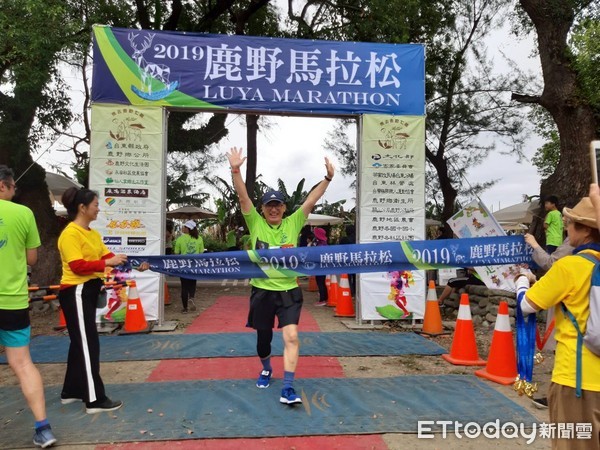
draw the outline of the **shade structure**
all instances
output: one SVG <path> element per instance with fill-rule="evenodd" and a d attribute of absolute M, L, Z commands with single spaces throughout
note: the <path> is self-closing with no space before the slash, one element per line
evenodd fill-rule
<path fill-rule="evenodd" d="M 315 226 L 319 226 L 334 225 L 343 223 L 343 219 L 338 217 L 320 214 L 310 213 L 306 222 L 307 225 Z"/>
<path fill-rule="evenodd" d="M 80 188 L 84 187 L 75 181 L 65 176 L 49 172 L 46 172 L 46 183 L 47 183 L 50 195 L 52 201 L 57 201 L 62 203 L 62 194 L 68 189 L 72 187 Z"/>
<path fill-rule="evenodd" d="M 175 219 L 189 220 L 192 219 L 199 219 L 216 218 L 217 214 L 205 209 L 195 206 L 188 205 L 190 206 L 184 206 L 171 211 L 167 211 L 166 215 L 170 218 Z"/>
<path fill-rule="evenodd" d="M 503 208 L 493 213 L 494 218 L 502 225 L 505 224 L 530 224 L 540 207 L 538 202 L 524 202 Z"/>

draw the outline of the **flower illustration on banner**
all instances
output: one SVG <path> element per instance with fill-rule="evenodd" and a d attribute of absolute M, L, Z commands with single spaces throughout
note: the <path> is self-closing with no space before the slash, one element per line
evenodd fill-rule
<path fill-rule="evenodd" d="M 388 319 L 406 319 L 411 317 L 411 314 L 406 307 L 407 303 L 407 299 L 405 293 L 406 288 L 414 284 L 414 278 L 411 271 L 393 271 L 388 273 L 388 277 L 390 280 L 390 292 L 387 299 L 393 301 L 396 307 L 389 305 L 382 307 L 376 307 L 377 312 L 384 317 Z"/>
<path fill-rule="evenodd" d="M 124 317 L 125 307 L 127 303 L 126 280 L 132 278 L 131 273 L 131 268 L 120 266 L 106 272 L 105 276 L 110 294 L 107 300 L 106 311 L 101 317 L 101 321 L 116 322 L 124 322 Z M 124 313 L 118 314 L 121 310 Z"/>

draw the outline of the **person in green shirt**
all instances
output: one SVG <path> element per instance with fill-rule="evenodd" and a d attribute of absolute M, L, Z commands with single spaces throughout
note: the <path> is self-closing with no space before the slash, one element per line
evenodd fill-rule
<path fill-rule="evenodd" d="M 547 212 L 544 224 L 544 227 L 546 235 L 546 250 L 548 254 L 552 254 L 563 242 L 563 223 L 562 216 L 557 207 L 558 203 L 558 198 L 553 195 L 549 195 L 545 201 L 544 205 Z"/>
<path fill-rule="evenodd" d="M 57 441 L 47 420 L 43 382 L 39 371 L 31 359 L 29 346 L 31 333 L 27 279 L 27 265 L 35 265 L 38 258 L 37 249 L 41 244 L 33 212 L 27 207 L 12 202 L 16 189 L 13 170 L 4 165 L 0 165 L 0 264 L 2 268 L 0 272 L 0 346 L 5 347 L 7 361 L 20 383 L 22 391 L 35 419 L 35 433 L 33 437 L 33 444 L 44 448 L 52 445 Z"/>
<path fill-rule="evenodd" d="M 283 387 L 280 398 L 281 403 L 290 405 L 302 403 L 301 397 L 297 395 L 293 387 L 294 377 L 299 355 L 298 325 L 303 301 L 302 292 L 297 283 L 296 277 L 290 278 L 257 278 L 251 280 L 252 289 L 250 299 L 250 307 L 247 326 L 254 328 L 257 333 L 257 352 L 263 368 L 255 385 L 260 388 L 268 388 L 273 372 L 270 359 L 275 317 L 278 317 L 278 328 L 282 329 L 284 348 L 283 354 L 284 370 Z M 311 191 L 302 205 L 288 217 L 283 217 L 286 210 L 285 198 L 281 192 L 271 191 L 264 194 L 261 201 L 262 217 L 252 203 L 241 175 L 240 168 L 246 160 L 241 149 L 233 147 L 227 155 L 232 173 L 234 186 L 239 198 L 240 206 L 250 234 L 251 248 L 258 249 L 296 247 L 300 232 L 309 214 L 325 192 L 334 175 L 334 166 L 325 158 L 326 175 L 322 181 Z"/>
<path fill-rule="evenodd" d="M 196 224 L 193 220 L 188 220 L 184 225 L 182 229 L 182 235 L 177 238 L 174 249 L 174 254 L 180 255 L 199 254 L 204 253 L 204 245 L 202 237 L 199 234 Z M 189 279 L 180 277 L 181 287 L 181 298 L 183 307 L 182 312 L 187 314 L 188 310 L 188 304 L 191 303 L 191 310 L 197 310 L 194 299 L 196 291 L 197 280 L 193 279 Z"/>

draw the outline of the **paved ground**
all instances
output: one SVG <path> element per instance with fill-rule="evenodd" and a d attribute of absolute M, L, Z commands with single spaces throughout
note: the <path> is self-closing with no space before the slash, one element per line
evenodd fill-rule
<path fill-rule="evenodd" d="M 349 357 L 339 358 L 346 377 L 360 378 L 396 376 L 406 374 L 461 374 L 472 377 L 473 369 L 448 364 L 439 357 L 404 356 L 400 357 Z M 382 445 L 363 447 L 358 438 L 350 442 L 346 441 L 331 448 L 431 449 L 444 447 L 449 449 L 512 448 L 525 447 L 535 449 L 551 448 L 548 440 L 538 438 L 529 446 L 523 438 L 486 438 L 482 436 L 476 439 L 451 435 L 444 437 L 439 434 L 430 439 L 420 439 L 414 434 L 389 434 L 381 435 Z M 190 323 L 219 297 L 225 295 L 247 295 L 249 289 L 244 281 L 233 280 L 205 283 L 200 284 L 197 299 L 198 311 L 188 314 L 180 313 L 179 292 L 176 279 L 171 281 L 169 291 L 172 304 L 165 307 L 165 320 L 179 323 L 175 333 L 182 333 Z M 105 383 L 144 383 L 160 361 L 143 361 L 127 363 L 103 363 L 101 370 Z M 316 293 L 305 292 L 305 307 L 314 317 L 323 331 L 350 331 L 340 318 L 334 318 L 330 308 L 318 307 L 314 305 Z M 489 381 L 489 385 L 525 408 L 541 421 L 548 421 L 547 412 L 535 409 L 527 398 L 518 396 L 510 386 L 501 386 Z M 51 329 L 57 319 L 56 313 L 49 311 L 33 316 L 33 334 L 44 334 L 57 333 Z M 46 384 L 61 384 L 64 371 L 64 364 L 46 364 L 39 366 Z M 155 445 L 141 443 L 135 448 L 217 448 L 214 443 L 207 447 L 201 440 L 181 443 L 159 443 Z M 292 440 L 283 447 L 281 442 L 271 443 L 267 440 L 260 440 L 259 448 L 306 448 L 315 448 L 309 439 L 303 441 Z M 536 378 L 540 383 L 542 391 L 547 387 L 552 361 L 548 360 L 536 367 Z M 477 337 L 481 357 L 487 357 L 492 330 L 477 330 Z M 17 381 L 6 366 L 0 366 L 0 385 L 16 385 Z M 90 450 L 98 448 L 118 448 L 123 446 L 70 445 L 60 447 L 72 450 Z M 450 337 L 434 339 L 437 343 L 449 349 L 452 341 Z M 231 447 L 218 446 L 218 448 L 238 448 L 247 444 L 233 442 Z M 391 332 L 398 331 L 396 326 L 383 328 Z M 449 417 L 448 419 L 461 421 L 461 417 Z"/>

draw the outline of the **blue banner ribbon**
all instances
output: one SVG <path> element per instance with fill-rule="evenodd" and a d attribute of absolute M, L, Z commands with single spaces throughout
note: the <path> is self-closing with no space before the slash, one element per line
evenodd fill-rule
<path fill-rule="evenodd" d="M 448 267 L 472 267 L 511 264 L 524 264 L 533 265 L 531 248 L 526 245 L 522 236 L 499 236 L 495 237 L 444 240 L 409 241 L 293 248 L 209 253 L 194 255 L 181 255 L 129 256 L 129 260 L 134 267 L 146 261 L 150 266 L 150 270 L 172 276 L 194 279 L 223 279 L 276 278 L 319 275 L 394 271 L 399 270 L 425 270 Z"/>

